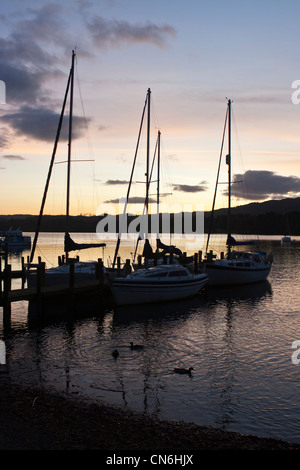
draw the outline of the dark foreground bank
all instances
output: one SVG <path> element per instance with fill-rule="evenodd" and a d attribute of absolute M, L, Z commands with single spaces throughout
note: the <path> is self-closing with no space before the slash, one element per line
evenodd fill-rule
<path fill-rule="evenodd" d="M 45 393 L 39 390 L 22 389 L 11 385 L 6 374 L 0 374 L 0 450 L 124 450 L 128 451 L 151 450 L 165 451 L 212 450 L 300 450 L 300 445 L 269 439 L 243 435 L 188 423 L 160 421 L 147 415 L 104 405 L 87 404 L 56 394 Z"/>

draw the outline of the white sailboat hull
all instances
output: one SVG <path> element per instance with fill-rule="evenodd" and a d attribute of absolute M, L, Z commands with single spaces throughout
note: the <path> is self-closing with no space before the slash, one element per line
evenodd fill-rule
<path fill-rule="evenodd" d="M 70 265 L 66 264 L 60 266 L 52 268 L 46 269 L 44 275 L 44 285 L 48 287 L 53 286 L 60 286 L 64 285 L 68 286 L 70 281 Z M 92 281 L 96 279 L 96 262 L 79 262 L 74 264 L 74 278 L 76 282 Z M 36 287 L 37 283 L 37 272 L 27 272 L 27 283 L 29 288 Z"/>
<path fill-rule="evenodd" d="M 245 267 L 231 266 L 223 262 L 219 264 L 217 260 L 214 264 L 206 264 L 205 271 L 209 278 L 208 285 L 220 286 L 225 285 L 236 285 L 252 283 L 264 281 L 268 276 L 270 272 L 271 268 L 270 264 L 264 266 L 258 267 L 249 268 Z"/>
<path fill-rule="evenodd" d="M 208 283 L 208 278 L 206 274 L 191 274 L 184 279 L 180 278 L 166 278 L 168 277 L 150 279 L 152 277 L 130 275 L 125 278 L 116 278 L 111 283 L 111 288 L 115 301 L 117 305 L 125 305 L 149 303 L 169 301 L 187 298 L 195 295 Z M 141 270 L 146 272 L 148 270 Z"/>

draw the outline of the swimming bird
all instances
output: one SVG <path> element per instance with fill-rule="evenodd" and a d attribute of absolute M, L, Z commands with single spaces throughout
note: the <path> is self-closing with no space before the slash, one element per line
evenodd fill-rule
<path fill-rule="evenodd" d="M 193 367 L 188 368 L 190 369 L 180 368 L 174 368 L 174 372 L 180 374 L 186 374 L 191 375 L 191 371 L 194 370 Z"/>
<path fill-rule="evenodd" d="M 130 345 L 132 346 L 130 346 L 132 350 L 140 350 L 144 348 L 144 346 L 142 345 L 137 345 L 139 344 L 134 345 L 133 342 L 130 342 Z"/>
<path fill-rule="evenodd" d="M 119 353 L 117 349 L 115 349 L 112 353 L 113 357 L 116 359 L 119 355 Z"/>

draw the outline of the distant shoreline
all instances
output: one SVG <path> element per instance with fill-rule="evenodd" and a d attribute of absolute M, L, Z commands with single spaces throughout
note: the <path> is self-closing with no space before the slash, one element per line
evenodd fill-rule
<path fill-rule="evenodd" d="M 270 235 L 284 235 L 289 234 L 292 236 L 300 235 L 300 198 L 293 199 L 273 200 L 257 203 L 252 203 L 245 205 L 231 208 L 231 232 L 237 234 Z M 37 224 L 38 216 L 29 214 L 13 214 L 9 215 L 0 215 L 0 230 L 16 229 L 20 228 L 24 232 L 35 232 Z M 92 233 L 96 231 L 97 224 L 107 216 L 107 214 L 97 216 L 95 215 L 82 215 L 70 216 L 70 232 Z M 178 227 L 175 222 L 181 215 L 185 234 L 195 234 L 197 226 L 196 213 L 189 213 L 191 222 L 187 231 L 184 221 L 184 217 L 188 214 L 160 214 L 160 233 L 161 229 L 163 217 L 167 216 L 170 221 L 170 229 L 167 233 L 183 233 L 174 227 Z M 40 230 L 42 232 L 65 232 L 65 215 L 48 215 L 43 215 Z M 227 209 L 219 209 L 214 212 L 213 222 L 211 232 L 216 234 L 227 233 Z M 204 233 L 208 233 L 211 221 L 211 212 L 204 212 Z M 127 220 L 128 224 L 134 221 L 139 216 L 135 215 L 128 215 Z M 116 234 L 119 230 L 119 216 L 108 216 L 115 217 Z M 149 232 L 151 232 L 151 216 L 149 216 Z M 203 233 L 203 227 L 201 227 L 201 233 Z M 154 234 L 157 230 L 152 230 Z"/>

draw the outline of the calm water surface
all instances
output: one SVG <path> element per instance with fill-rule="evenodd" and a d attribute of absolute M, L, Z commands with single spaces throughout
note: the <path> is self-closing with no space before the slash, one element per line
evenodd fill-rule
<path fill-rule="evenodd" d="M 82 305 L 82 315 L 73 321 L 61 320 L 38 326 L 28 324 L 28 302 L 13 303 L 11 330 L 3 329 L 1 315 L 0 336 L 6 343 L 8 369 L 12 382 L 63 392 L 74 398 L 104 402 L 154 414 L 161 418 L 189 421 L 236 431 L 300 442 L 300 366 L 292 363 L 292 342 L 300 339 L 300 238 L 290 248 L 280 247 L 280 237 L 260 238 L 260 247 L 274 253 L 274 264 L 267 282 L 245 287 L 218 289 L 209 289 L 206 295 L 201 294 L 191 299 L 172 303 L 111 309 L 97 305 Z M 39 252 L 50 268 L 62 251 L 62 234 L 41 234 Z M 82 259 L 104 258 L 107 263 L 113 255 L 114 243 L 110 242 L 104 252 L 89 250 Z M 192 377 L 173 374 L 173 367 L 194 367 Z M 143 351 L 132 351 L 129 347 L 130 341 L 144 345 Z M 20 255 L 13 254 L 9 260 L 15 268 L 20 265 Z M 126 243 L 124 257 L 129 257 L 133 247 L 131 243 Z M 115 360 L 111 354 L 116 347 L 120 356 Z M 200 249 L 195 244 L 189 253 Z M 15 280 L 14 284 L 19 287 L 21 281 Z"/>

